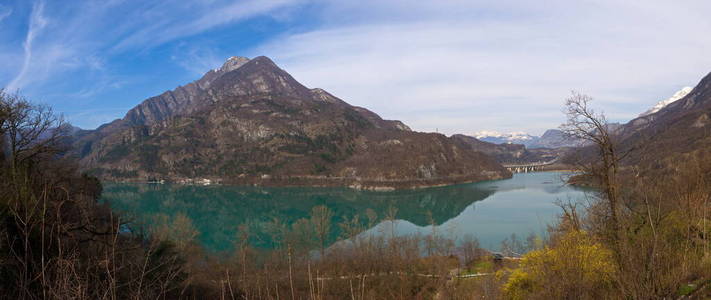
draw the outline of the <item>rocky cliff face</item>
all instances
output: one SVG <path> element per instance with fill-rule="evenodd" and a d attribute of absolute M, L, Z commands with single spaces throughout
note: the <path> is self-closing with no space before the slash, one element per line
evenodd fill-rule
<path fill-rule="evenodd" d="M 128 112 L 124 118 L 102 126 L 93 131 L 83 131 L 75 143 L 77 154 L 87 169 L 105 179 L 142 181 L 155 179 L 182 182 L 205 180 L 242 184 L 285 185 L 344 185 L 362 188 L 401 188 L 437 185 L 507 177 L 509 173 L 491 158 L 466 144 L 439 134 L 412 132 L 403 122 L 384 120 L 368 109 L 352 106 L 323 90 L 306 88 L 264 56 L 251 59 L 232 57 L 221 68 L 210 71 L 198 80 L 146 100 Z"/>

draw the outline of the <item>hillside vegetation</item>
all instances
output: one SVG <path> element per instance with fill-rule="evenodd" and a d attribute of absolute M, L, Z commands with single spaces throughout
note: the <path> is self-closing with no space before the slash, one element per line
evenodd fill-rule
<path fill-rule="evenodd" d="M 711 246 L 710 239 L 711 153 L 703 148 L 666 157 L 665 164 L 623 164 L 628 155 L 607 128 L 605 118 L 590 108 L 590 97 L 574 94 L 567 102 L 566 133 L 589 140 L 595 159 L 586 159 L 579 165 L 584 179 L 596 188 L 586 203 L 561 202 L 561 217 L 546 239 L 531 237 L 524 243 L 513 237 L 502 245 L 506 255 L 528 251 L 521 259 L 495 259 L 479 247 L 474 236 L 455 241 L 441 238 L 435 225 L 430 235 L 398 237 L 392 232 L 377 236 L 357 235 L 382 220 L 395 222 L 398 212 L 394 206 L 379 214 L 374 211 L 334 224 L 332 211 L 321 205 L 289 226 L 276 218 L 269 226 L 275 247 L 269 250 L 251 246 L 249 227 L 241 225 L 233 251 L 229 253 L 208 253 L 194 240 L 199 233 L 186 216 L 159 217 L 151 228 L 141 228 L 97 202 L 102 190 L 97 178 L 81 173 L 78 162 L 65 154 L 72 145 L 65 134 L 66 126 L 49 108 L 32 104 L 19 95 L 0 92 L 0 131 L 2 151 L 0 157 L 0 293 L 7 299 L 431 299 L 473 299 L 667 299 L 688 295 L 699 299 L 711 295 Z M 326 238 L 337 225 L 343 233 L 342 240 L 329 248 Z"/>

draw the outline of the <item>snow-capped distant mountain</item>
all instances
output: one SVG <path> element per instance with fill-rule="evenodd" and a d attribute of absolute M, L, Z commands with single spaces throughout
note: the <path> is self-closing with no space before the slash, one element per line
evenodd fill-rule
<path fill-rule="evenodd" d="M 494 131 L 478 131 L 473 136 L 482 141 L 498 144 L 512 143 L 513 144 L 522 144 L 526 146 L 537 141 L 538 137 L 530 135 L 524 132 L 501 133 Z"/>
<path fill-rule="evenodd" d="M 474 134 L 474 137 L 481 141 L 497 144 L 523 144 L 527 149 L 544 148 L 576 147 L 582 145 L 581 141 L 569 138 L 564 135 L 563 132 L 557 129 L 549 129 L 541 136 L 534 136 L 523 132 L 501 133 L 494 131 L 480 131 Z"/>
<path fill-rule="evenodd" d="M 681 99 L 690 93 L 693 89 L 692 87 L 685 87 L 680 90 L 676 92 L 673 96 L 667 99 L 663 100 L 659 102 L 653 107 L 645 112 L 639 115 L 641 117 L 649 115 L 657 112 L 665 107 L 670 104 L 680 99 Z"/>

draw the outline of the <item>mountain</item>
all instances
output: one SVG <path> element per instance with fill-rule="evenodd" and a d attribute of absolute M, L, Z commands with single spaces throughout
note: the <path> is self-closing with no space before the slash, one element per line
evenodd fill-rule
<path fill-rule="evenodd" d="M 569 150 L 565 148 L 541 148 L 529 149 L 525 146 L 521 144 L 506 143 L 498 144 L 482 141 L 474 137 L 460 134 L 454 134 L 452 138 L 459 140 L 471 146 L 474 150 L 482 152 L 493 157 L 499 162 L 503 164 L 525 164 L 539 162 L 545 162 L 554 160 L 562 156 Z"/>
<path fill-rule="evenodd" d="M 521 144 L 515 144 L 509 143 L 499 144 L 483 141 L 471 136 L 460 134 L 456 134 L 451 137 L 471 146 L 473 150 L 479 151 L 493 157 L 502 164 L 520 162 L 526 156 L 527 152 L 525 146 Z"/>
<path fill-rule="evenodd" d="M 528 147 L 532 149 L 539 148 L 551 148 L 576 147 L 581 146 L 582 142 L 573 138 L 566 136 L 561 130 L 555 129 L 550 129 L 545 131 L 541 137 L 537 137 Z"/>
<path fill-rule="evenodd" d="M 528 134 L 524 132 L 500 133 L 495 131 L 480 131 L 472 135 L 476 138 L 481 141 L 497 144 L 503 144 L 507 143 L 516 144 L 521 144 L 527 146 L 536 141 L 538 137 L 533 136 Z"/>
<path fill-rule="evenodd" d="M 474 134 L 474 137 L 481 141 L 497 144 L 519 144 L 524 145 L 527 149 L 546 148 L 576 147 L 581 145 L 580 141 L 568 138 L 559 129 L 549 129 L 540 137 L 531 135 L 524 132 L 500 133 L 493 131 L 481 131 Z"/>
<path fill-rule="evenodd" d="M 636 165 L 638 169 L 653 172 L 663 172 L 667 170 L 675 170 L 680 160 L 688 161 L 695 160 L 700 157 L 711 155 L 711 74 L 707 74 L 687 95 L 668 103 L 657 111 L 649 114 L 643 114 L 625 124 L 615 127 L 612 132 L 617 152 L 623 154 L 622 166 Z M 588 146 L 578 152 L 577 157 L 568 157 L 564 160 L 592 161 L 597 158 L 597 150 L 592 146 Z"/>
<path fill-rule="evenodd" d="M 640 114 L 639 117 L 643 117 L 657 112 L 665 107 L 670 104 L 684 97 L 690 93 L 694 89 L 691 87 L 685 87 L 678 91 L 669 98 L 664 100 L 659 101 L 657 104 L 648 110 Z"/>
<path fill-rule="evenodd" d="M 384 189 L 420 187 L 508 177 L 510 173 L 490 157 L 457 140 L 440 134 L 414 132 L 400 121 L 385 120 L 367 109 L 351 105 L 321 89 L 310 89 L 302 85 L 268 58 L 263 56 L 255 58 L 231 57 L 222 67 L 208 72 L 200 79 L 157 96 L 149 98 L 127 112 L 123 118 L 101 126 L 95 130 L 79 132 L 74 143 L 77 155 L 86 170 L 106 180 L 130 181 L 163 180 L 178 182 L 215 182 L 262 185 L 295 185 L 350 186 L 357 188 Z"/>
<path fill-rule="evenodd" d="M 656 112 L 633 119 L 618 130 L 617 138 L 622 151 L 631 151 L 627 162 L 632 164 L 643 162 L 658 166 L 671 163 L 676 159 L 687 159 L 691 155 L 703 153 L 711 148 L 711 73 L 702 79 L 697 86 L 690 91 L 686 96 L 671 102 Z"/>

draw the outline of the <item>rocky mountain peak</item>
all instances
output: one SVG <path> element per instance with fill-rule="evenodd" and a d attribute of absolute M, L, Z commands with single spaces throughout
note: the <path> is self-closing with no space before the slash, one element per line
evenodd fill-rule
<path fill-rule="evenodd" d="M 212 82 L 221 76 L 227 73 L 235 70 L 241 67 L 250 61 L 250 59 L 245 57 L 237 56 L 232 56 L 225 61 L 221 67 L 213 69 L 208 72 L 201 78 L 195 82 L 201 89 L 205 89 L 209 88 Z"/>
<path fill-rule="evenodd" d="M 220 68 L 211 70 L 201 78 L 184 86 L 180 86 L 176 89 L 148 99 L 128 112 L 124 119 L 130 123 L 136 125 L 150 124 L 159 122 L 173 116 L 189 113 L 199 110 L 225 97 L 241 97 L 260 94 L 283 95 L 300 98 L 309 98 L 311 94 L 310 90 L 303 86 L 286 72 L 278 67 L 272 60 L 264 56 L 260 56 L 250 60 L 245 57 L 234 56 L 229 58 Z M 211 95 L 206 98 L 205 94 Z"/>
<path fill-rule="evenodd" d="M 222 73 L 226 73 L 234 70 L 242 66 L 248 62 L 250 61 L 250 59 L 245 57 L 237 56 L 233 56 L 229 58 L 228 58 L 222 66 L 218 69 L 216 69 L 222 72 Z"/>
<path fill-rule="evenodd" d="M 211 92 L 216 95 L 239 97 L 250 95 L 263 94 L 296 96 L 304 98 L 308 98 L 312 95 L 309 89 L 302 85 L 289 74 L 280 68 L 270 59 L 264 56 L 260 56 L 250 60 L 234 70 L 226 73 L 213 81 L 210 86 Z"/>

